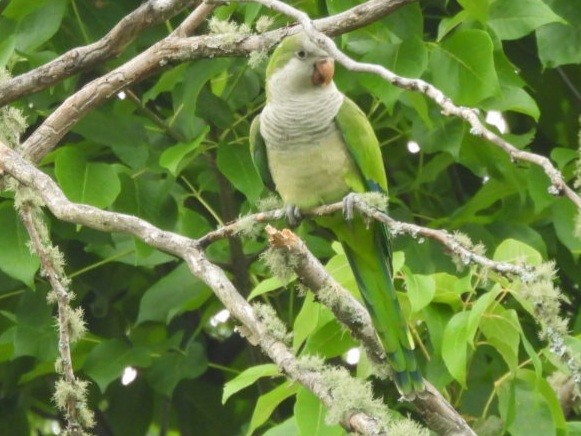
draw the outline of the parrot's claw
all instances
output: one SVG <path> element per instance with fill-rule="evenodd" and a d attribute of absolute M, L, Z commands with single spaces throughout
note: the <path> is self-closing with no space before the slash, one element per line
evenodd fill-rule
<path fill-rule="evenodd" d="M 302 215 L 300 210 L 297 206 L 293 205 L 286 205 L 284 209 L 285 210 L 285 214 L 287 221 L 291 227 L 297 227 L 300 222 L 302 218 Z"/>
<path fill-rule="evenodd" d="M 346 221 L 350 221 L 353 219 L 356 200 L 358 195 L 354 193 L 350 193 L 344 197 L 342 201 L 343 203 L 343 214 L 344 218 Z"/>

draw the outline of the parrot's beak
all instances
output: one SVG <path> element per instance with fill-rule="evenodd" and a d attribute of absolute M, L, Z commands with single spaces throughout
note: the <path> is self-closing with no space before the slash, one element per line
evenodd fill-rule
<path fill-rule="evenodd" d="M 327 57 L 318 59 L 315 63 L 312 78 L 312 84 L 319 86 L 324 85 L 328 85 L 332 81 L 334 74 L 334 59 Z"/>

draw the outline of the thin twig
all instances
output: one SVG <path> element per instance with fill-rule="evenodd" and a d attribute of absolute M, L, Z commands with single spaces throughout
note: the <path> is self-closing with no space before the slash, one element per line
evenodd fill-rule
<path fill-rule="evenodd" d="M 534 153 L 518 149 L 503 138 L 485 127 L 481 121 L 477 109 L 457 106 L 440 90 L 424 80 L 407 78 L 399 76 L 380 65 L 356 62 L 338 49 L 333 40 L 328 37 L 307 14 L 289 5 L 277 0 L 248 0 L 265 6 L 295 19 L 302 27 L 312 40 L 326 51 L 336 60 L 346 68 L 351 71 L 371 73 L 379 76 L 388 82 L 403 89 L 420 92 L 428 97 L 442 108 L 442 113 L 447 116 L 454 115 L 467 121 L 470 125 L 472 134 L 483 138 L 505 151 L 514 162 L 518 160 L 529 162 L 541 167 L 552 183 L 549 192 L 555 195 L 564 195 L 572 201 L 581 212 L 581 197 L 571 188 L 567 185 L 561 172 L 556 169 L 548 158 Z"/>
<path fill-rule="evenodd" d="M 63 409 L 67 424 L 66 431 L 72 436 L 80 436 L 84 434 L 83 428 L 91 427 L 93 423 L 92 412 L 87 408 L 85 387 L 87 382 L 78 381 L 74 373 L 71 352 L 72 335 L 77 337 L 83 332 L 71 330 L 74 323 L 77 329 L 83 327 L 71 319 L 72 316 L 80 316 L 82 312 L 74 312 L 70 307 L 71 294 L 67 290 L 67 278 L 63 276 L 60 265 L 55 263 L 55 251 L 53 247 L 48 245 L 47 236 L 43 236 L 40 209 L 26 200 L 20 205 L 19 212 L 20 217 L 30 237 L 32 251 L 37 254 L 40 260 L 42 274 L 47 278 L 52 288 L 53 295 L 56 300 L 58 310 L 57 321 L 59 338 L 58 342 L 59 358 L 57 368 L 68 388 L 60 393 L 58 385 L 55 395 L 57 405 Z M 20 188 L 20 191 L 28 188 Z"/>

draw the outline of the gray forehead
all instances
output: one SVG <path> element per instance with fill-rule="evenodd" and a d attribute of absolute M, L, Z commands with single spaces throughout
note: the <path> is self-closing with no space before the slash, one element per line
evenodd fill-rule
<path fill-rule="evenodd" d="M 320 56 L 326 56 L 329 54 L 322 49 L 313 42 L 305 33 L 301 33 L 301 44 L 306 51 L 315 55 Z"/>

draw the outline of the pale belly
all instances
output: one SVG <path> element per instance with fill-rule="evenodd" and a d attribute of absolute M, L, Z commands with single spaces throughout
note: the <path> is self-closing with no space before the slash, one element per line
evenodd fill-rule
<path fill-rule="evenodd" d="M 281 149 L 267 146 L 269 166 L 277 190 L 286 204 L 291 204 L 303 209 L 311 208 L 315 206 L 338 201 L 352 190 L 347 183 L 347 174 L 356 174 L 355 166 L 339 133 L 335 131 L 327 139 L 314 142 L 297 144 Z"/>

